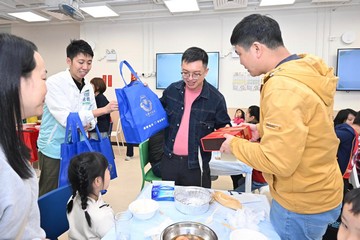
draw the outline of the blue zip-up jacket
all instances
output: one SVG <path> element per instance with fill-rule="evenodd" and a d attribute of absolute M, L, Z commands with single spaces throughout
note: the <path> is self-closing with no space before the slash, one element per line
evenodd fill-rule
<path fill-rule="evenodd" d="M 216 129 L 223 127 L 228 124 L 230 125 L 230 118 L 228 115 L 225 99 L 221 93 L 214 87 L 205 80 L 200 94 L 193 103 L 191 108 L 189 128 L 188 165 L 189 169 L 199 168 L 198 157 L 198 147 L 201 146 L 200 139 Z M 173 152 L 173 148 L 176 136 L 179 129 L 184 110 L 184 98 L 185 84 L 183 80 L 171 84 L 171 85 L 163 91 L 163 94 L 160 100 L 167 114 L 169 125 L 165 132 L 165 141 L 164 154 L 171 156 Z M 201 153 L 203 161 L 203 166 L 208 167 L 208 163 L 211 158 L 211 152 L 203 152 L 201 148 Z"/>
<path fill-rule="evenodd" d="M 349 163 L 351 154 L 355 146 L 355 141 L 354 141 L 356 136 L 355 131 L 349 124 L 345 123 L 341 124 L 339 124 L 335 126 L 335 130 L 336 134 L 340 141 L 340 142 L 337 153 L 337 157 L 339 165 L 342 174 L 343 176 L 345 172 Z"/>

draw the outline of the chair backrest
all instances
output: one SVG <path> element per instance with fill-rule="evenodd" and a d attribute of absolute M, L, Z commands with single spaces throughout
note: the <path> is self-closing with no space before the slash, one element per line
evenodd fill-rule
<path fill-rule="evenodd" d="M 145 177 L 145 167 L 149 162 L 149 156 L 148 145 L 149 140 L 148 139 L 143 142 L 139 144 L 140 165 L 141 167 L 143 178 Z"/>
<path fill-rule="evenodd" d="M 121 120 L 119 116 L 117 123 L 116 129 L 116 133 L 118 134 L 122 131 L 121 124 Z"/>
<path fill-rule="evenodd" d="M 40 212 L 40 217 L 41 227 L 45 230 L 47 239 L 57 239 L 58 237 L 69 229 L 69 226 L 66 213 L 66 206 L 69 199 L 72 194 L 72 189 L 70 185 L 68 185 L 56 189 L 49 192 L 45 194 L 38 199 L 38 204 Z"/>

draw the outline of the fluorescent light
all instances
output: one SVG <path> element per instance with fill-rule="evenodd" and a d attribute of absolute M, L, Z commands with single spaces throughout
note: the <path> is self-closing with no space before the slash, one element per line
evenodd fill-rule
<path fill-rule="evenodd" d="M 294 4 L 295 0 L 261 0 L 259 7 L 260 6 L 270 6 L 281 5 L 285 5 Z"/>
<path fill-rule="evenodd" d="M 50 19 L 45 18 L 39 15 L 32 12 L 17 12 L 13 13 L 7 13 L 12 16 L 23 20 L 29 22 L 34 22 L 49 21 Z"/>
<path fill-rule="evenodd" d="M 119 16 L 118 14 L 108 7 L 104 5 L 103 6 L 99 6 L 85 7 L 81 7 L 79 8 L 93 17 L 95 18 L 108 17 L 112 17 Z"/>
<path fill-rule="evenodd" d="M 197 0 L 164 0 L 165 5 L 166 5 L 170 12 L 174 13 L 181 12 L 189 12 L 198 11 L 200 10 L 198 5 Z"/>

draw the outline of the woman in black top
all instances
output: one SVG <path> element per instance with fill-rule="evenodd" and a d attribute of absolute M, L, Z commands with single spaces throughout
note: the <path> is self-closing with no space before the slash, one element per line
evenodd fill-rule
<path fill-rule="evenodd" d="M 94 77 L 90 82 L 92 85 L 94 89 L 96 104 L 97 104 L 97 108 L 100 108 L 105 106 L 109 103 L 108 99 L 102 94 L 106 91 L 106 85 L 103 79 L 98 77 Z M 102 137 L 102 138 L 107 137 L 108 137 L 108 133 L 110 129 L 110 120 L 111 122 L 110 114 L 107 114 L 97 117 L 97 125 Z M 97 135 L 95 129 L 90 132 L 90 137 L 94 139 L 97 139 Z"/>

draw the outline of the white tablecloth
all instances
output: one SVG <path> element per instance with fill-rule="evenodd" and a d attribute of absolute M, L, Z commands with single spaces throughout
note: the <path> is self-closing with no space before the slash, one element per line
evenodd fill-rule
<path fill-rule="evenodd" d="M 224 207 L 215 201 L 211 203 L 208 211 L 201 215 L 195 216 L 182 214 L 175 207 L 174 202 L 168 201 L 160 202 L 160 209 L 153 218 L 146 220 L 139 220 L 134 218 L 131 223 L 131 240 L 150 240 L 150 237 L 145 237 L 145 232 L 155 227 L 159 226 L 166 221 L 168 222 L 170 218 L 171 222 L 188 221 L 193 221 L 202 223 L 208 226 L 215 231 L 219 240 L 229 239 L 229 235 L 231 230 L 227 225 L 227 214 L 236 212 L 234 210 Z M 250 194 L 244 193 L 237 196 L 235 192 L 235 197 L 239 198 L 243 205 L 243 207 L 248 207 L 255 211 L 265 211 L 266 213 L 267 219 L 259 223 L 259 231 L 269 238 L 269 240 L 280 240 L 279 236 L 277 235 L 268 219 L 270 207 L 268 202 L 265 196 L 256 194 Z M 139 198 L 151 198 L 151 193 L 152 185 L 148 183 L 138 197 Z M 113 228 L 104 236 L 103 240 L 115 240 L 115 229 Z M 219 205 L 219 208 L 213 216 L 213 221 L 209 224 L 205 224 L 205 222 L 206 220 Z"/>

